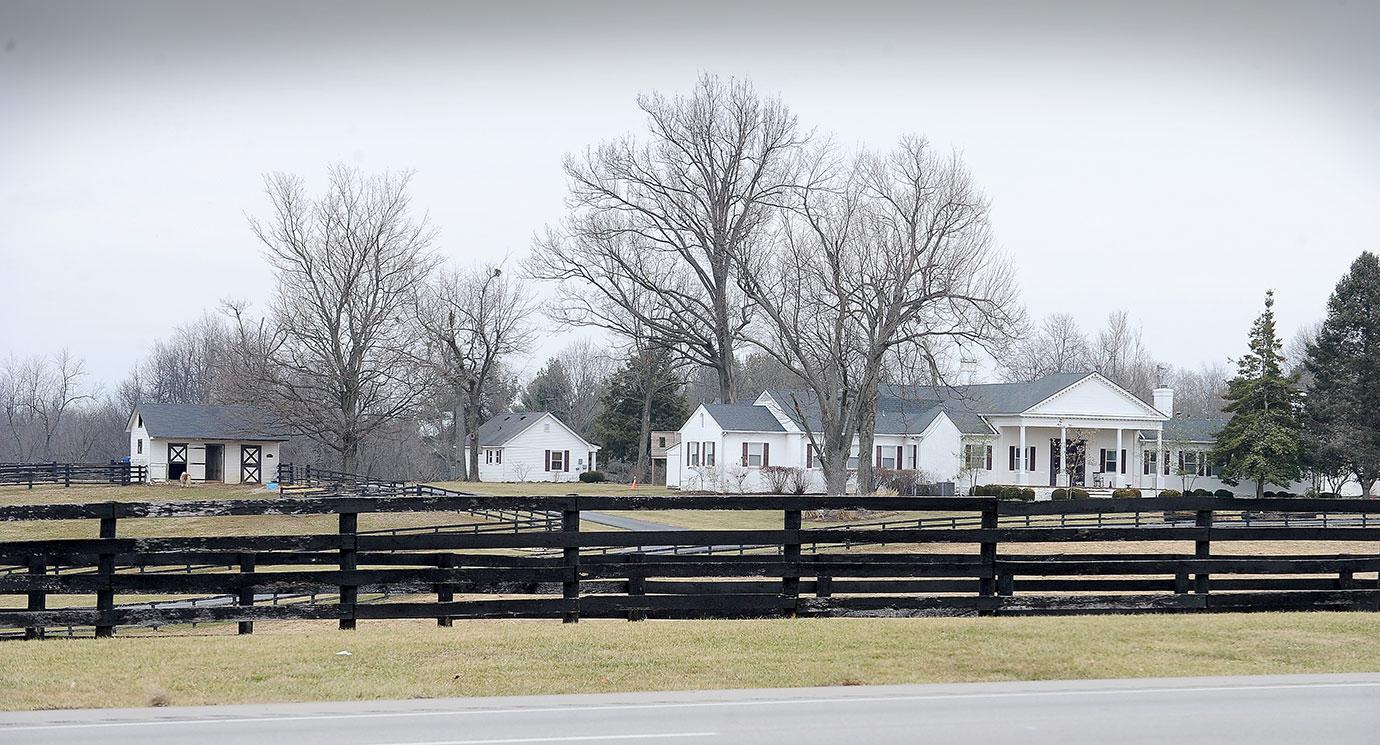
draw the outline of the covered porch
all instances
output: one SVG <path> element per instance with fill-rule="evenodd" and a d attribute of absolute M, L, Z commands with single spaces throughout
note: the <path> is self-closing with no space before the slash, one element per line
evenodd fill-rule
<path fill-rule="evenodd" d="M 1082 417 L 1009 416 L 988 418 L 997 433 L 994 450 L 993 476 L 1002 483 L 1035 487 L 1078 487 L 1092 489 L 1111 489 L 1127 487 L 1158 490 L 1164 488 L 1162 469 L 1146 463 L 1147 453 L 1163 452 L 1162 423 L 1159 419 Z M 1155 439 L 1141 445 L 1141 432 L 1154 433 Z"/>

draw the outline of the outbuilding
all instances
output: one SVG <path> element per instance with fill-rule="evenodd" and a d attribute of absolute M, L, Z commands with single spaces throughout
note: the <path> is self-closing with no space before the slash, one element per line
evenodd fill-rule
<path fill-rule="evenodd" d="M 480 480 L 486 482 L 576 481 L 583 472 L 597 470 L 597 454 L 600 447 L 586 440 L 550 412 L 517 412 L 497 415 L 481 425 L 478 434 Z"/>
<path fill-rule="evenodd" d="M 256 484 L 276 480 L 281 444 L 288 439 L 283 433 L 286 429 L 278 425 L 266 413 L 249 406 L 140 403 L 129 416 L 127 428 L 130 438 L 130 460 L 133 465 L 146 465 L 149 482 L 178 481 L 185 472 L 189 481 Z"/>

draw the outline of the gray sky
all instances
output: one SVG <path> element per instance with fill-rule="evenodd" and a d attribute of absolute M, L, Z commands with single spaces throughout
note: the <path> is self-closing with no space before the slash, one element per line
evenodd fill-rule
<path fill-rule="evenodd" d="M 562 154 L 641 127 L 633 99 L 640 90 L 686 91 L 700 71 L 750 77 L 763 92 L 779 94 L 805 122 L 848 143 L 888 146 L 907 131 L 960 151 L 994 203 L 995 234 L 1020 268 L 1025 302 L 1034 316 L 1065 310 L 1094 328 L 1111 309 L 1129 309 L 1157 358 L 1188 366 L 1237 354 L 1267 288 L 1276 288 L 1283 334 L 1321 316 L 1331 288 L 1358 252 L 1380 248 L 1380 3 L 982 3 L 775 3 L 488 3 L 478 4 L 77 3 L 0 1 L 0 356 L 73 350 L 99 379 L 113 385 L 153 341 L 227 296 L 263 301 L 273 281 L 244 217 L 264 210 L 263 171 L 296 171 L 320 185 L 328 162 L 417 171 L 414 198 L 440 229 L 440 252 L 458 263 L 523 255 L 534 231 L 562 214 Z M 542 358 L 564 343 L 552 336 L 534 357 Z"/>

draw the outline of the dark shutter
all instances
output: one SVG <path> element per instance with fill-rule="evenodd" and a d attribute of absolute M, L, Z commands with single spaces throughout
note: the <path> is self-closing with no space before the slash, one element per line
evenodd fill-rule
<path fill-rule="evenodd" d="M 1127 471 L 1126 469 L 1127 449 L 1121 449 L 1118 464 L 1120 473 L 1124 475 Z"/>
<path fill-rule="evenodd" d="M 544 469 L 546 472 L 550 472 L 551 468 L 551 452 L 549 449 L 544 451 L 545 454 Z"/>
<path fill-rule="evenodd" d="M 913 469 L 918 470 L 919 467 L 918 462 L 918 445 L 911 445 L 911 460 L 910 467 Z"/>
<path fill-rule="evenodd" d="M 1107 472 L 1107 450 L 1104 448 L 1100 450 L 1100 459 L 1099 472 Z"/>
<path fill-rule="evenodd" d="M 1177 458 L 1178 464 L 1178 470 L 1183 472 L 1184 468 L 1184 451 L 1179 449 Z"/>
<path fill-rule="evenodd" d="M 993 448 L 990 444 L 985 446 L 985 470 L 992 471 L 992 462 Z"/>
<path fill-rule="evenodd" d="M 903 446 L 896 446 L 896 461 L 895 466 L 896 470 L 901 470 L 904 468 L 903 457 Z"/>
<path fill-rule="evenodd" d="M 1008 447 L 1008 470 L 1013 471 L 1017 470 L 1016 460 L 1017 446 L 1013 445 Z"/>
<path fill-rule="evenodd" d="M 883 454 L 882 446 L 879 445 L 875 447 L 875 461 L 874 466 L 879 469 L 882 468 L 882 462 Z"/>
<path fill-rule="evenodd" d="M 563 471 L 568 472 L 570 471 L 570 451 L 566 449 L 563 453 Z"/>
<path fill-rule="evenodd" d="M 964 444 L 964 468 L 968 468 L 972 461 L 971 453 L 972 445 L 970 444 Z"/>
<path fill-rule="evenodd" d="M 741 464 L 744 468 L 748 466 L 749 452 L 749 446 L 747 442 L 743 442 L 742 447 Z"/>
<path fill-rule="evenodd" d="M 1162 467 L 1163 475 L 1170 475 L 1170 451 L 1165 449 L 1162 453 Z"/>
<path fill-rule="evenodd" d="M 806 447 L 807 451 L 807 469 L 813 468 L 814 457 L 814 453 L 815 447 L 812 445 L 807 443 Z"/>
<path fill-rule="evenodd" d="M 1036 446 L 1028 446 L 1027 451 L 1026 470 L 1031 472 L 1035 471 Z"/>
<path fill-rule="evenodd" d="M 769 467 L 769 443 L 763 442 L 762 461 L 762 467 Z"/>

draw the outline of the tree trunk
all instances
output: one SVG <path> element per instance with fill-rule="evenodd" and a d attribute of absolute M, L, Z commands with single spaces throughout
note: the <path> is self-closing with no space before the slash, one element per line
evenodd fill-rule
<path fill-rule="evenodd" d="M 826 495 L 845 495 L 847 491 L 848 474 L 847 463 L 848 455 L 847 448 L 842 448 L 832 453 L 826 452 L 821 458 L 821 465 L 825 477 Z"/>
<path fill-rule="evenodd" d="M 639 480 L 643 483 L 650 483 L 650 456 L 649 452 L 651 432 L 651 415 L 656 383 L 656 377 L 653 365 L 646 365 L 642 388 L 642 396 L 637 457 L 635 471 Z"/>
<path fill-rule="evenodd" d="M 469 470 L 466 458 L 465 448 L 469 438 L 469 430 L 464 401 L 465 394 L 461 386 L 456 386 L 454 393 L 455 397 L 452 414 L 452 433 L 450 447 L 449 468 L 451 480 L 468 481 Z"/>
<path fill-rule="evenodd" d="M 1264 489 L 1265 483 L 1262 479 L 1257 479 L 1257 483 L 1256 498 L 1263 498 Z"/>
<path fill-rule="evenodd" d="M 468 454 L 468 470 L 465 481 L 476 482 L 480 481 L 479 458 L 479 452 L 480 448 L 477 434 L 479 427 L 479 413 L 481 405 L 481 395 L 477 388 L 467 392 L 468 398 L 466 405 L 466 434 L 469 447 Z"/>
<path fill-rule="evenodd" d="M 359 443 L 358 438 L 351 432 L 347 432 L 342 440 L 341 459 L 341 470 L 346 473 L 354 473 L 357 466 Z"/>
<path fill-rule="evenodd" d="M 875 392 L 860 402 L 857 435 L 859 445 L 858 494 L 872 494 L 875 490 L 876 474 L 875 459 L 875 435 L 876 417 Z"/>

